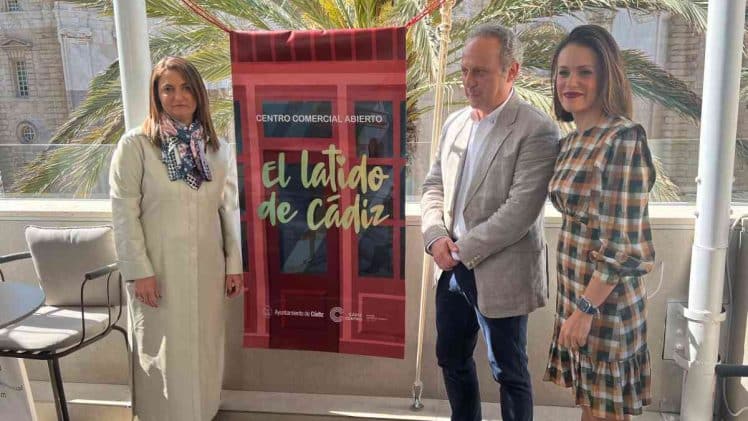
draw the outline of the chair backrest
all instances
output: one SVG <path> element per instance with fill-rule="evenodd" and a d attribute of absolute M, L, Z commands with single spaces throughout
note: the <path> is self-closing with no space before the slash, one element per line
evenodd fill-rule
<path fill-rule="evenodd" d="M 28 226 L 25 232 L 26 239 L 36 273 L 46 296 L 46 305 L 63 306 L 75 306 L 80 304 L 80 287 L 86 273 L 110 264 L 117 261 L 112 230 L 110 226 L 59 228 Z M 107 288 L 105 279 L 95 279 L 88 282 L 85 289 L 84 304 L 92 306 L 105 306 L 107 302 Z M 114 272 L 109 281 L 110 305 L 119 304 L 120 288 L 118 281 L 119 272 Z"/>

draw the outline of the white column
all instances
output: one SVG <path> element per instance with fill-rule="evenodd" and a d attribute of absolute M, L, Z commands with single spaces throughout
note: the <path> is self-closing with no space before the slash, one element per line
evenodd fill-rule
<path fill-rule="evenodd" d="M 688 320 L 690 361 L 685 386 L 682 393 L 681 421 L 703 421 L 712 419 L 716 378 L 714 370 L 717 361 L 724 281 L 724 270 L 728 241 L 739 97 L 738 93 L 742 51 L 746 0 L 711 0 L 708 5 L 707 30 L 697 186 L 697 214 L 691 264 L 688 308 L 684 313 Z"/>
<path fill-rule="evenodd" d="M 114 0 L 114 13 L 119 63 L 126 131 L 136 127 L 142 123 L 147 115 L 149 104 L 149 83 L 151 68 L 145 0 Z"/>

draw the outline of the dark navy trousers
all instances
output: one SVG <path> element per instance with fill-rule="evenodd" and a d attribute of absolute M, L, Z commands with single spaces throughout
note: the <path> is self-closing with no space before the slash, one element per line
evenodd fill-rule
<path fill-rule="evenodd" d="M 503 421 L 531 421 L 533 417 L 532 391 L 526 350 L 528 315 L 503 318 L 487 318 L 480 313 L 477 307 L 477 294 L 473 272 L 460 263 L 451 271 L 444 272 L 439 279 L 436 294 L 436 318 L 437 336 L 436 351 L 438 363 L 442 370 L 447 393 L 452 412 L 451 421 L 481 421 L 480 393 L 473 354 L 479 331 L 482 331 L 488 350 L 488 360 L 494 378 L 500 385 L 500 402 Z"/>

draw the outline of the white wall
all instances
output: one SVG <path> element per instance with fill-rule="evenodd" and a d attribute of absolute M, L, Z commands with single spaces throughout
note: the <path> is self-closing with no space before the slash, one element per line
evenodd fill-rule
<path fill-rule="evenodd" d="M 229 309 L 225 389 L 407 397 L 414 379 L 418 306 L 422 246 L 417 217 L 408 217 L 407 270 L 406 358 L 402 360 L 326 353 L 241 348 L 243 311 L 241 299 L 233 300 Z M 675 410 L 679 409 L 681 372 L 673 362 L 662 360 L 666 302 L 670 299 L 686 300 L 693 230 L 692 207 L 652 208 L 652 220 L 658 262 L 665 262 L 665 273 L 660 291 L 649 302 L 649 343 L 653 364 L 652 389 L 654 400 L 651 410 Z M 34 212 L 21 212 L 7 206 L 8 201 L 0 201 L 0 255 L 24 249 L 23 230 L 26 225 L 67 226 L 101 224 L 109 220 L 105 202 L 99 202 L 97 211 L 87 212 L 75 208 L 79 202 L 67 201 L 54 202 Z M 127 384 L 127 364 L 121 336 L 114 334 L 102 342 L 61 360 L 63 377 L 68 382 Z M 570 392 L 542 381 L 553 320 L 553 304 L 555 297 L 555 276 L 551 275 L 551 298 L 549 306 L 532 314 L 530 320 L 528 345 L 537 405 L 573 405 Z M 430 290 L 426 327 L 423 380 L 425 398 L 446 398 L 434 353 L 433 290 Z M 498 390 L 489 373 L 485 356 L 485 348 L 481 340 L 476 353 L 483 397 L 487 401 L 498 401 Z M 12 263 L 5 271 L 9 279 L 33 281 L 33 269 L 29 263 Z M 546 218 L 546 234 L 550 250 L 555 250 L 560 220 L 550 209 Z M 32 380 L 43 380 L 47 378 L 46 364 L 32 361 L 27 364 Z M 656 289 L 661 270 L 659 266 L 646 279 L 650 294 Z M 745 337 L 744 323 L 740 331 L 733 331 L 734 337 Z M 739 398 L 748 402 L 748 396 L 743 389 Z M 748 272 L 743 268 L 740 276 L 745 280 Z M 551 252 L 551 270 L 556 265 Z M 741 291 L 743 301 L 748 302 L 748 297 Z"/>

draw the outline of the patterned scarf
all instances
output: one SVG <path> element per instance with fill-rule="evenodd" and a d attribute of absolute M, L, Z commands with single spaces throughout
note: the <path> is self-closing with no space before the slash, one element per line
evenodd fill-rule
<path fill-rule="evenodd" d="M 205 154 L 205 143 L 202 125 L 197 121 L 193 121 L 188 127 L 164 113 L 160 122 L 160 134 L 162 158 L 162 162 L 166 165 L 170 182 L 182 179 L 192 188 L 198 190 L 203 181 L 212 181 L 212 175 Z"/>

